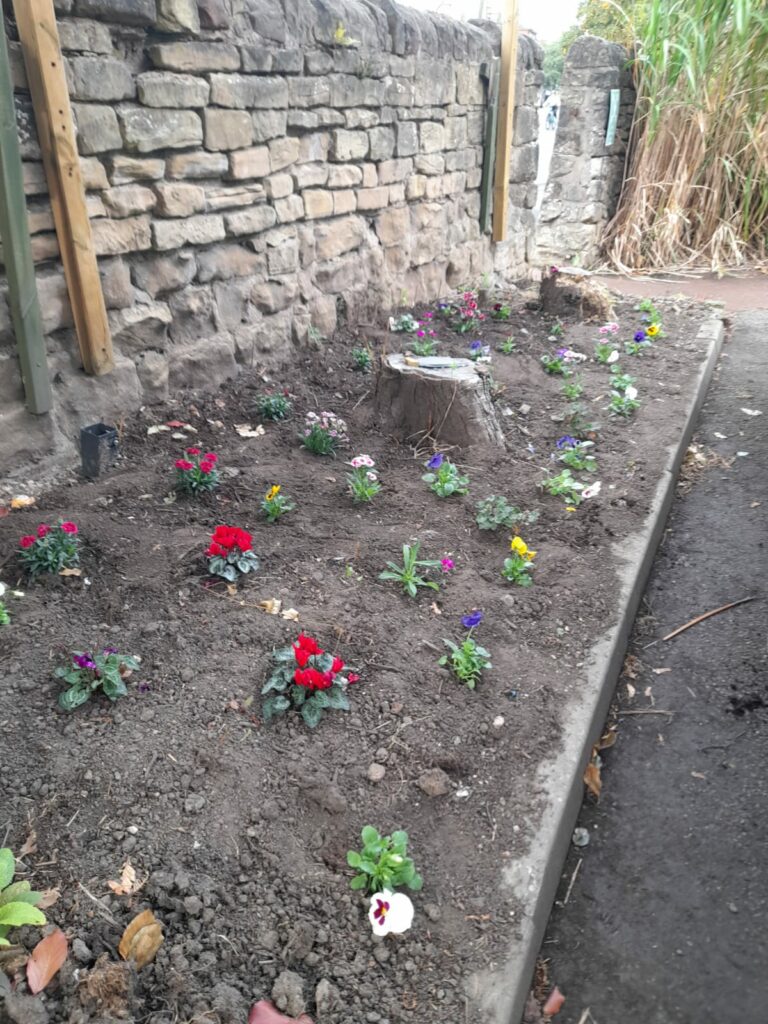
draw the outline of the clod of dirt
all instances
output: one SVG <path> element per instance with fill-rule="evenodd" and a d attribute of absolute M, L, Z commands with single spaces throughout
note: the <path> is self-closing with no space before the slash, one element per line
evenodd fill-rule
<path fill-rule="evenodd" d="M 540 297 L 541 311 L 548 315 L 557 316 L 571 315 L 576 311 L 586 321 L 593 320 L 603 322 L 613 321 L 616 317 L 613 307 L 611 295 L 605 287 L 596 282 L 590 280 L 589 272 L 579 268 L 567 267 L 545 277 L 541 280 Z"/>
<path fill-rule="evenodd" d="M 100 1016 L 126 1018 L 131 1016 L 131 1005 L 135 973 L 130 964 L 110 961 L 108 954 L 102 954 L 92 969 L 82 977 L 78 992 L 81 1005 L 91 1014 L 98 1012 Z"/>
<path fill-rule="evenodd" d="M 338 1006 L 340 997 L 338 989 L 326 979 L 321 979 L 316 988 L 315 995 L 316 1012 L 320 1022 Z"/>
<path fill-rule="evenodd" d="M 304 791 L 307 797 L 319 805 L 322 809 L 334 814 L 343 814 L 347 808 L 347 800 L 338 786 L 330 782 L 326 784 L 320 784 L 307 786 Z"/>
<path fill-rule="evenodd" d="M 210 994 L 212 1010 L 217 1014 L 220 1024 L 243 1024 L 247 1015 L 247 1005 L 245 999 L 237 989 L 223 982 L 218 982 L 212 989 Z"/>
<path fill-rule="evenodd" d="M 368 767 L 367 776 L 370 782 L 376 783 L 380 782 L 384 779 L 386 772 L 386 767 L 380 763 L 374 762 Z"/>
<path fill-rule="evenodd" d="M 426 794 L 431 797 L 435 797 L 445 795 L 451 791 L 451 781 L 449 776 L 440 768 L 433 768 L 423 773 L 419 778 L 417 783 L 420 789 Z"/>
<path fill-rule="evenodd" d="M 45 1024 L 48 1020 L 48 1013 L 39 996 L 35 997 L 13 993 L 5 996 L 2 1005 L 3 1010 L 2 1019 L 4 1023 L 13 1024 Z"/>
<path fill-rule="evenodd" d="M 304 960 L 312 950 L 315 942 L 315 928 L 310 922 L 302 921 L 293 928 L 283 951 L 283 959 L 288 963 Z"/>
<path fill-rule="evenodd" d="M 304 983 L 301 976 L 292 971 L 283 971 L 277 978 L 272 988 L 271 996 L 277 1008 L 294 1017 L 301 1015 L 305 1011 Z"/>

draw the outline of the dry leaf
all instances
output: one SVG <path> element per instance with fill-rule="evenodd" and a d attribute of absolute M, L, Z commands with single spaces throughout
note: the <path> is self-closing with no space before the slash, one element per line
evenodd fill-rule
<path fill-rule="evenodd" d="M 559 1012 L 565 1002 L 565 998 L 557 986 L 552 990 L 543 1007 L 543 1011 L 544 1015 L 553 1016 Z"/>
<path fill-rule="evenodd" d="M 168 426 L 163 424 L 164 425 L 153 425 L 147 428 L 147 435 L 153 435 L 162 432 L 167 432 L 171 429 Z"/>
<path fill-rule="evenodd" d="M 40 909 L 43 910 L 47 909 L 54 905 L 60 898 L 61 892 L 59 888 L 55 888 L 43 891 L 41 897 L 35 905 Z"/>
<path fill-rule="evenodd" d="M 182 441 L 186 440 L 184 433 L 177 431 L 171 434 L 171 439 L 178 440 Z"/>
<path fill-rule="evenodd" d="M 754 501 L 750 503 L 750 508 L 755 508 L 760 507 L 761 503 L 760 501 Z"/>
<path fill-rule="evenodd" d="M 276 615 L 280 613 L 282 606 L 282 600 L 270 598 L 263 601 L 259 602 L 259 607 L 264 610 L 267 614 Z"/>
<path fill-rule="evenodd" d="M 82 574 L 82 570 L 79 568 L 71 568 L 65 567 L 60 569 L 58 575 L 65 577 L 80 577 Z"/>
<path fill-rule="evenodd" d="M 129 924 L 125 930 L 119 944 L 118 949 L 120 956 L 125 960 L 133 960 L 138 971 L 153 960 L 163 940 L 162 925 L 155 917 L 152 911 L 145 910 L 134 918 Z"/>
<path fill-rule="evenodd" d="M 600 751 L 611 748 L 615 745 L 618 735 L 615 726 L 605 731 L 595 746 L 598 751 Z"/>
<path fill-rule="evenodd" d="M 649 686 L 644 689 L 644 696 L 651 701 L 651 706 L 655 706 L 655 700 L 652 694 L 652 688 Z"/>
<path fill-rule="evenodd" d="M 12 498 L 10 502 L 10 507 L 13 509 L 21 509 L 36 505 L 36 498 L 28 495 L 17 495 Z"/>
<path fill-rule="evenodd" d="M 169 428 L 181 428 L 185 426 L 184 422 L 177 420 L 166 421 L 166 426 Z"/>
<path fill-rule="evenodd" d="M 234 428 L 238 435 L 244 438 L 257 438 L 265 435 L 265 430 L 263 426 L 259 424 L 255 429 L 248 424 L 235 424 Z"/>
<path fill-rule="evenodd" d="M 628 699 L 634 699 L 636 692 L 636 688 L 630 683 L 626 683 L 627 695 Z"/>
<path fill-rule="evenodd" d="M 289 1017 L 277 1010 L 271 1001 L 264 999 L 255 1004 L 250 1011 L 248 1019 L 248 1024 L 313 1024 L 312 1019 L 305 1014 L 301 1014 L 298 1018 Z"/>
<path fill-rule="evenodd" d="M 285 620 L 292 621 L 298 621 L 299 617 L 298 610 L 291 608 L 285 610 L 281 613 L 281 617 Z"/>
<path fill-rule="evenodd" d="M 628 654 L 625 659 L 622 671 L 622 675 L 630 679 L 637 679 L 639 674 L 642 669 L 642 664 L 638 658 L 634 655 Z"/>
<path fill-rule="evenodd" d="M 442 615 L 442 612 L 435 601 L 430 604 L 430 608 L 433 613 L 437 615 Z"/>
<path fill-rule="evenodd" d="M 38 848 L 36 832 L 33 829 L 19 851 L 19 858 L 22 858 L 28 855 L 36 853 Z"/>
<path fill-rule="evenodd" d="M 6 506 L 0 506 L 0 518 L 7 517 L 10 513 L 10 509 Z"/>
<path fill-rule="evenodd" d="M 136 872 L 131 863 L 129 858 L 124 864 L 121 871 L 121 877 L 119 883 L 111 880 L 106 883 L 115 894 L 128 896 L 133 895 L 142 889 L 147 880 L 146 876 L 142 881 L 137 881 Z"/>
<path fill-rule="evenodd" d="M 706 774 L 694 771 L 692 771 L 691 776 L 698 779 L 705 780 L 706 778 Z"/>
<path fill-rule="evenodd" d="M 587 766 L 583 778 L 584 783 L 592 794 L 599 800 L 601 792 L 601 773 L 599 764 L 596 755 L 593 750 L 593 758 Z"/>
<path fill-rule="evenodd" d="M 741 411 L 746 415 L 751 417 L 755 417 L 759 416 L 763 414 L 761 410 L 756 410 L 744 407 L 741 407 Z"/>
<path fill-rule="evenodd" d="M 670 672 L 673 670 L 669 667 L 661 667 L 659 668 L 653 668 L 652 671 L 654 674 L 659 675 L 665 674 Z"/>
<path fill-rule="evenodd" d="M 66 937 L 60 929 L 56 929 L 40 941 L 33 950 L 26 966 L 27 981 L 30 991 L 35 995 L 45 989 L 51 980 L 59 970 L 67 958 L 68 944 Z"/>
<path fill-rule="evenodd" d="M 230 583 L 226 584 L 226 589 L 229 596 L 235 596 L 237 593 L 237 585 Z"/>

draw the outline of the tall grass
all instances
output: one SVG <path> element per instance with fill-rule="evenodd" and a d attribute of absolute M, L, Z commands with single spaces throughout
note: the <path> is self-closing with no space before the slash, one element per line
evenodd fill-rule
<path fill-rule="evenodd" d="M 650 0 L 643 25 L 637 26 L 639 41 L 634 65 L 638 100 L 630 141 L 625 181 L 616 215 L 605 232 L 604 253 L 619 268 L 648 269 L 704 263 L 715 269 L 768 259 L 768 3 L 764 0 Z"/>

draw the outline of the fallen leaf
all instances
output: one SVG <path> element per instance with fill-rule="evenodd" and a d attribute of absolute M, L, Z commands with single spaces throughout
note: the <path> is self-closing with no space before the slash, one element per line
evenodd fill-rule
<path fill-rule="evenodd" d="M 599 800 L 601 793 L 601 776 L 600 767 L 597 759 L 593 759 L 587 766 L 583 778 L 584 783 L 592 794 Z"/>
<path fill-rule="evenodd" d="M 60 888 L 52 888 L 54 889 L 44 890 L 36 905 L 39 909 L 44 910 L 49 908 L 55 904 L 59 900 L 61 893 Z"/>
<path fill-rule="evenodd" d="M 248 1024 L 313 1024 L 312 1019 L 304 1013 L 297 1018 L 289 1017 L 280 1012 L 271 1001 L 264 999 L 255 1004 L 250 1011 L 248 1019 Z"/>
<path fill-rule="evenodd" d="M 68 943 L 63 931 L 57 929 L 43 938 L 35 947 L 26 965 L 27 982 L 30 990 L 34 996 L 44 990 L 66 960 L 68 951 Z"/>
<path fill-rule="evenodd" d="M 281 617 L 285 620 L 292 621 L 298 621 L 299 617 L 298 610 L 291 608 L 285 610 L 281 613 Z"/>
<path fill-rule="evenodd" d="M 10 507 L 13 509 L 21 509 L 36 505 L 36 498 L 28 495 L 17 495 L 12 498 L 10 502 Z"/>
<path fill-rule="evenodd" d="M 706 778 L 706 774 L 694 771 L 692 771 L 691 776 L 698 779 L 705 780 Z"/>
<path fill-rule="evenodd" d="M 147 880 L 146 876 L 141 882 L 137 880 L 136 872 L 128 858 L 124 864 L 121 871 L 121 877 L 119 882 L 110 880 L 106 883 L 115 894 L 128 896 L 133 895 L 142 889 Z"/>
<path fill-rule="evenodd" d="M 714 432 L 714 437 L 724 440 L 727 439 L 727 435 L 718 432 Z"/>
<path fill-rule="evenodd" d="M 147 435 L 153 435 L 162 432 L 167 432 L 171 429 L 165 425 L 153 425 L 147 428 Z"/>
<path fill-rule="evenodd" d="M 621 674 L 632 680 L 637 679 L 639 674 L 642 670 L 642 664 L 639 659 L 634 655 L 628 654 L 625 659 Z"/>
<path fill-rule="evenodd" d="M 125 960 L 133 960 L 138 971 L 153 960 L 163 940 L 162 925 L 155 917 L 151 910 L 145 910 L 134 918 L 125 929 L 118 947 L 119 954 Z"/>
<path fill-rule="evenodd" d="M 237 593 L 237 585 L 230 583 L 226 584 L 226 589 L 229 596 L 235 596 Z"/>
<path fill-rule="evenodd" d="M 433 613 L 437 615 L 442 615 L 442 612 L 436 602 L 431 602 L 430 608 Z"/>
<path fill-rule="evenodd" d="M 756 501 L 750 503 L 750 508 L 755 508 L 760 507 L 761 503 L 762 502 Z"/>
<path fill-rule="evenodd" d="M 185 434 L 179 431 L 171 433 L 171 438 L 175 440 L 185 440 Z"/>
<path fill-rule="evenodd" d="M 636 694 L 636 689 L 631 683 L 626 683 L 627 695 L 628 699 L 633 699 Z"/>
<path fill-rule="evenodd" d="M 673 670 L 669 667 L 661 667 L 657 668 L 652 668 L 652 672 L 657 675 L 662 675 L 670 672 Z"/>
<path fill-rule="evenodd" d="M 166 426 L 169 428 L 181 428 L 185 426 L 183 422 L 178 420 L 166 421 Z"/>
<path fill-rule="evenodd" d="M 619 735 L 614 727 L 605 731 L 596 745 L 596 750 L 601 751 L 610 748 L 614 746 Z"/>
<path fill-rule="evenodd" d="M 647 686 L 644 691 L 643 694 L 646 698 L 650 700 L 651 706 L 655 706 L 655 700 L 652 693 L 652 686 Z"/>
<path fill-rule="evenodd" d="M 259 602 L 259 607 L 264 610 L 267 614 L 276 615 L 280 613 L 282 606 L 282 600 L 270 598 L 263 601 Z"/>
<path fill-rule="evenodd" d="M 745 407 L 741 407 L 741 411 L 746 415 L 751 417 L 755 417 L 759 416 L 763 414 L 761 410 L 757 410 L 751 409 Z"/>
<path fill-rule="evenodd" d="M 553 1016 L 559 1012 L 565 1002 L 565 998 L 557 986 L 552 991 L 544 1004 L 542 1012 L 546 1015 Z"/>
<path fill-rule="evenodd" d="M 263 426 L 259 424 L 255 429 L 248 424 L 236 424 L 234 428 L 238 435 L 244 438 L 257 438 L 265 435 L 265 430 Z"/>
<path fill-rule="evenodd" d="M 80 577 L 82 574 L 82 570 L 79 568 L 71 568 L 65 567 L 60 569 L 58 575 L 65 577 Z"/>
<path fill-rule="evenodd" d="M 38 848 L 36 832 L 33 829 L 19 851 L 19 858 L 23 858 L 25 856 L 36 853 Z"/>

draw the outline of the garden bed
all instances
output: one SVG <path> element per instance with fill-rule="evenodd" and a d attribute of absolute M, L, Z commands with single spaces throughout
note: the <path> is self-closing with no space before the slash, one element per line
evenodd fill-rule
<path fill-rule="evenodd" d="M 113 958 L 123 928 L 140 909 L 151 908 L 163 923 L 166 938 L 154 963 L 140 972 L 125 1014 L 156 1022 L 180 1019 L 244 1020 L 251 1001 L 269 995 L 276 977 L 287 968 L 302 977 L 308 1012 L 323 1024 L 479 1021 L 465 997 L 465 984 L 501 968 L 521 912 L 501 877 L 527 849 L 541 807 L 536 770 L 558 747 L 564 711 L 583 681 L 590 650 L 616 618 L 623 540 L 641 529 L 665 467 L 665 449 L 679 437 L 706 347 L 696 334 L 705 312 L 682 301 L 662 307 L 666 336 L 640 357 L 623 357 L 621 366 L 635 377 L 642 405 L 630 421 L 608 416 L 609 367 L 590 361 L 576 368 L 584 383 L 583 403 L 601 427 L 595 448 L 602 491 L 573 510 L 536 489 L 565 425 L 561 377 L 546 375 L 539 358 L 564 344 L 591 356 L 599 325 L 564 322 L 564 337 L 548 341 L 553 322 L 523 307 L 462 337 L 438 320 L 439 354 L 465 355 L 472 339 L 489 345 L 506 450 L 476 446 L 450 454 L 471 479 L 469 496 L 440 499 L 420 479 L 433 447 L 412 448 L 381 435 L 371 412 L 375 377 L 351 369 L 350 350 L 366 341 L 376 354 L 400 349 L 407 336 L 371 326 L 345 331 L 265 380 L 255 370 L 211 395 L 188 395 L 124 424 L 119 468 L 98 482 L 70 481 L 38 497 L 38 506 L 0 518 L 4 582 L 17 582 L 17 539 L 44 521 L 75 520 L 82 536 L 82 577 L 40 579 L 9 605 L 14 621 L 0 633 L 6 679 L 0 695 L 6 843 L 18 851 L 33 829 L 37 849 L 23 860 L 35 887 L 62 889 L 48 916 L 82 944 L 44 998 L 52 1020 L 84 1019 L 77 979 L 102 952 Z M 293 713 L 263 724 L 260 693 L 273 649 L 290 644 L 302 629 L 360 670 L 347 712 L 328 712 L 313 732 Z M 346 856 L 365 825 L 409 831 L 410 852 L 425 880 L 410 932 L 382 940 L 371 935 L 365 898 L 350 890 Z M 52 671 L 70 652 L 107 644 L 143 658 L 128 695 L 113 705 L 100 696 L 70 714 L 58 710 Z M 370 505 L 355 505 L 344 491 L 345 460 L 313 457 L 297 441 L 305 411 L 331 409 L 348 421 L 351 449 L 374 457 L 384 488 Z M 493 493 L 540 515 L 520 532 L 537 553 L 533 587 L 516 587 L 499 576 L 510 534 L 477 529 L 474 502 Z M 202 553 L 219 522 L 251 530 L 262 567 L 229 593 L 223 581 L 211 587 Z M 472 692 L 436 665 L 446 639 L 462 639 L 461 617 L 475 608 L 485 613 L 475 637 L 491 652 L 493 667 Z M 414 601 L 377 575 L 413 539 L 425 558 L 455 561 L 438 594 L 425 590 Z M 218 453 L 223 485 L 212 496 L 173 499 L 174 462 L 190 442 Z M 254 398 L 269 386 L 289 389 L 295 415 L 242 439 L 234 425 L 258 425 Z M 266 524 L 258 506 L 271 485 L 280 484 L 298 506 L 275 525 Z M 127 857 L 147 883 L 134 898 L 109 892 Z M 437 767 L 451 779 L 448 794 L 428 797 L 418 780 Z M 147 428 L 170 420 L 196 427 L 186 442 Z M 268 614 L 258 605 L 271 598 L 298 612 L 298 622 Z M 631 339 L 639 313 L 618 304 L 622 340 Z M 511 334 L 518 350 L 506 356 L 497 347 Z M 372 764 L 385 766 L 383 779 L 368 780 Z"/>

